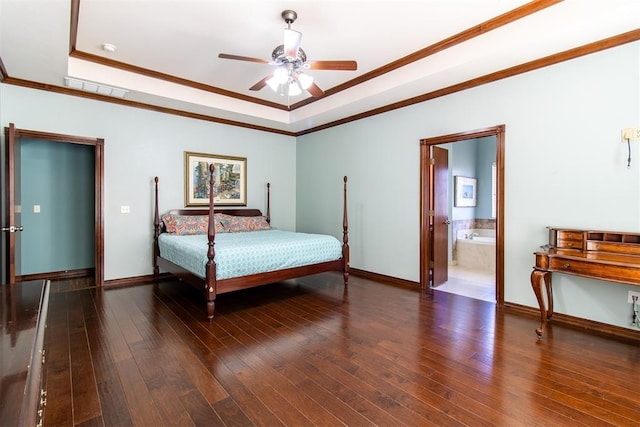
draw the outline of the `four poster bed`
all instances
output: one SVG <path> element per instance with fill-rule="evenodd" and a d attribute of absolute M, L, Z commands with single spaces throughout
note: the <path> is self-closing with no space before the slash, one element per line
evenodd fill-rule
<path fill-rule="evenodd" d="M 349 268 L 348 226 L 346 201 L 347 195 L 347 176 L 344 177 L 343 202 L 343 242 L 332 236 L 282 231 L 270 228 L 270 185 L 267 183 L 267 214 L 263 217 L 260 210 L 243 208 L 231 209 L 214 209 L 214 175 L 212 170 L 209 185 L 209 209 L 186 209 L 172 210 L 161 216 L 158 207 L 158 177 L 155 177 L 155 199 L 153 256 L 154 278 L 158 282 L 160 269 L 168 272 L 205 293 L 208 320 L 214 318 L 215 300 L 218 294 L 249 288 L 303 276 L 336 270 L 343 272 L 344 284 L 348 284 Z"/>

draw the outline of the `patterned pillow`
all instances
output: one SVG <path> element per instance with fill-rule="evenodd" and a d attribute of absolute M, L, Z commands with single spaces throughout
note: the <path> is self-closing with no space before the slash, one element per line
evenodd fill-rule
<path fill-rule="evenodd" d="M 184 235 L 207 234 L 208 226 L 208 216 L 204 215 L 190 216 L 184 215 L 186 216 L 177 215 L 175 219 L 175 235 Z"/>
<path fill-rule="evenodd" d="M 270 230 L 271 227 L 264 216 L 253 216 L 249 217 L 235 216 L 230 216 L 230 218 L 225 224 L 226 228 L 231 232 L 245 232 L 265 230 Z"/>
<path fill-rule="evenodd" d="M 175 233 L 176 222 L 175 217 L 176 219 L 176 215 L 168 214 L 166 214 L 162 216 L 162 222 L 164 223 L 165 227 L 167 233 Z"/>
<path fill-rule="evenodd" d="M 208 230 L 208 215 L 168 215 L 163 215 L 162 219 L 165 224 L 166 229 L 168 233 L 173 233 L 177 235 L 184 235 L 207 234 Z M 214 215 L 215 227 L 215 233 L 221 233 L 228 232 L 223 224 L 218 217 L 218 213 Z"/>

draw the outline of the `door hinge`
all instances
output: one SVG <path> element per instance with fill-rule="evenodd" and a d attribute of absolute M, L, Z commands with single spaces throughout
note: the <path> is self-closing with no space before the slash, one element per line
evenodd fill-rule
<path fill-rule="evenodd" d="M 434 268 L 434 261 L 429 261 L 429 264 L 430 268 Z"/>
<path fill-rule="evenodd" d="M 435 211 L 433 210 L 429 210 L 428 212 L 428 216 L 430 217 L 434 217 L 435 215 Z"/>
<path fill-rule="evenodd" d="M 429 160 L 429 164 L 433 165 L 435 164 L 435 160 L 434 158 L 430 158 Z"/>

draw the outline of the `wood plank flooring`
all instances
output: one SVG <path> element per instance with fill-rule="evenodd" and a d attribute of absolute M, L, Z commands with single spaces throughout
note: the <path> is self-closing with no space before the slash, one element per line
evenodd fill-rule
<path fill-rule="evenodd" d="M 48 399 L 45 415 L 46 426 L 160 426 L 164 425 L 237 426 L 340 426 L 414 426 L 640 425 L 640 345 L 551 324 L 543 341 L 535 337 L 538 319 L 496 311 L 495 304 L 437 291 L 420 292 L 353 277 L 345 290 L 339 274 L 323 274 L 218 296 L 215 321 L 206 322 L 202 295 L 176 281 L 106 290 L 90 289 L 74 284 L 68 292 L 62 283 L 51 296 L 47 337 L 47 377 Z"/>

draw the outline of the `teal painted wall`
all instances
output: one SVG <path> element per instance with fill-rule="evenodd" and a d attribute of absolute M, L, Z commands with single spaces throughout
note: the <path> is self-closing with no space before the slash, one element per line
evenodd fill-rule
<path fill-rule="evenodd" d="M 20 244 L 16 251 L 18 259 L 16 266 L 20 275 L 88 268 L 94 268 L 95 243 L 94 228 L 94 146 L 22 138 L 20 146 L 21 165 L 19 183 L 20 193 L 16 203 L 21 205 L 21 224 L 25 229 L 20 235 Z M 34 205 L 40 205 L 40 213 L 34 213 Z"/>
<path fill-rule="evenodd" d="M 492 164 L 496 162 L 497 148 L 497 144 L 495 136 L 483 138 L 475 140 L 477 146 L 476 167 L 476 173 L 478 181 L 477 196 L 478 194 L 477 204 L 475 215 L 475 219 L 490 219 L 492 211 Z"/>
<path fill-rule="evenodd" d="M 457 142 L 450 144 L 449 157 L 449 184 L 450 204 L 452 208 L 451 220 L 468 220 L 476 218 L 476 207 L 455 207 L 455 177 L 459 176 L 471 178 L 478 178 L 476 169 L 478 145 L 475 139 Z"/>
<path fill-rule="evenodd" d="M 449 150 L 449 168 L 450 174 L 449 189 L 452 212 L 451 218 L 455 220 L 470 219 L 491 219 L 491 183 L 492 179 L 491 172 L 492 163 L 496 161 L 496 137 L 489 137 L 462 141 L 447 145 Z M 477 178 L 477 207 L 453 207 L 455 196 L 455 182 L 454 177 L 459 176 Z"/>

